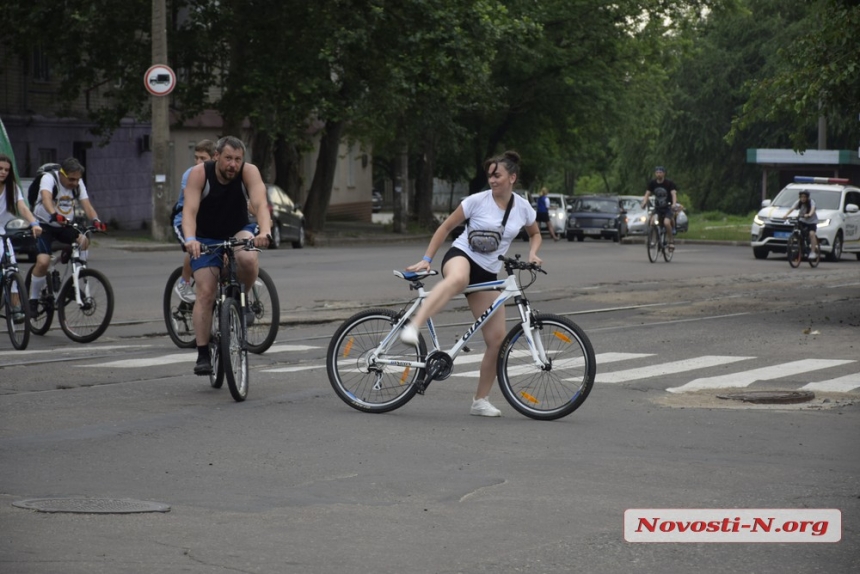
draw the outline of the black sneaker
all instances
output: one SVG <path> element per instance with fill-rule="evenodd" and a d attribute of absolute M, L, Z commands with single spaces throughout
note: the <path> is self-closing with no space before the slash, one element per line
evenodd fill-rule
<path fill-rule="evenodd" d="M 211 361 L 209 356 L 198 356 L 198 358 L 194 368 L 194 374 L 200 376 L 208 375 L 212 374 L 213 370 L 211 365 Z"/>
<path fill-rule="evenodd" d="M 31 318 L 37 317 L 39 313 L 39 299 L 30 299 L 29 302 L 30 312 Z"/>
<path fill-rule="evenodd" d="M 11 313 L 13 320 L 13 324 L 23 324 L 25 320 L 25 316 L 23 308 L 19 305 L 11 308 Z"/>

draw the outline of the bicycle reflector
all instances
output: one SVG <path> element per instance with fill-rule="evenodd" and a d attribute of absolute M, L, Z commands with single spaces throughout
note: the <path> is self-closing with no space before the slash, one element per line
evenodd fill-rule
<path fill-rule="evenodd" d="M 794 181 L 796 183 L 805 183 L 828 184 L 849 184 L 851 180 L 844 178 L 826 178 L 822 177 L 800 176 L 795 176 Z"/>

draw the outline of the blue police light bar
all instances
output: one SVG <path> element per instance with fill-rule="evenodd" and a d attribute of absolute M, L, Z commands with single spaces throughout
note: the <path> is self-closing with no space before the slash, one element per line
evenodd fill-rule
<path fill-rule="evenodd" d="M 840 178 L 826 178 L 822 177 L 800 176 L 795 176 L 794 180 L 796 184 L 797 183 L 805 183 L 828 184 L 846 184 L 850 183 L 850 179 Z"/>

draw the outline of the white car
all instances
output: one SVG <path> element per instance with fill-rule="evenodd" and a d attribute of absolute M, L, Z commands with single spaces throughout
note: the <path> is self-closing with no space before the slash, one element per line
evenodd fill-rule
<path fill-rule="evenodd" d="M 619 197 L 619 204 L 626 210 L 627 214 L 628 235 L 632 236 L 637 235 L 646 235 L 648 230 L 648 219 L 647 210 L 641 207 L 642 196 L 634 196 L 624 195 Z M 682 209 L 677 213 L 676 220 L 676 232 L 684 232 L 688 231 L 689 223 L 688 218 Z"/>
<path fill-rule="evenodd" d="M 562 237 L 566 236 L 567 224 L 568 204 L 565 196 L 561 194 L 548 193 L 546 197 L 549 198 L 549 218 L 550 222 L 554 227 L 555 232 L 558 237 Z M 540 227 L 542 233 L 548 233 L 547 227 L 541 222 Z M 534 195 L 532 204 L 536 209 L 536 202 L 540 195 Z"/>
<path fill-rule="evenodd" d="M 806 190 L 815 204 L 818 218 L 817 235 L 822 253 L 831 261 L 838 261 L 844 252 L 854 252 L 860 261 L 860 188 L 849 185 L 848 179 L 797 176 L 794 183 L 788 185 L 772 200 L 762 201 L 762 208 L 754 218 L 751 228 L 751 246 L 756 259 L 765 259 L 770 252 L 785 253 L 788 237 L 793 229 L 793 224 L 785 218 L 788 211 L 797 200 L 799 191 Z M 790 217 L 796 217 L 796 210 Z"/>

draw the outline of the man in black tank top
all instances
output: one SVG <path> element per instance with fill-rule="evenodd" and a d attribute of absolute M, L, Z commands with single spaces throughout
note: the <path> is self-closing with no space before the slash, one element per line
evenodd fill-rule
<path fill-rule="evenodd" d="M 191 255 L 191 264 L 196 285 L 197 299 L 192 313 L 199 356 L 193 372 L 198 375 L 210 375 L 212 369 L 208 346 L 211 328 L 212 310 L 222 263 L 221 253 L 201 255 L 201 244 L 215 244 L 231 237 L 242 238 L 254 237 L 254 245 L 263 249 L 268 246 L 271 229 L 271 221 L 266 198 L 266 187 L 256 166 L 244 162 L 245 146 L 241 140 L 232 136 L 225 136 L 216 143 L 214 159 L 194 167 L 189 175 L 185 190 L 182 223 L 186 251 Z M 249 292 L 258 275 L 257 252 L 238 250 L 236 254 L 238 276 Z M 250 223 L 248 216 L 249 209 L 256 215 L 257 224 Z"/>

